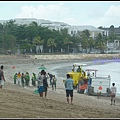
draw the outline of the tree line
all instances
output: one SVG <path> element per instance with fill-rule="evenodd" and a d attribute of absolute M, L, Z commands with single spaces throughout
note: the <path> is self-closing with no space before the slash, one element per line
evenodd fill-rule
<path fill-rule="evenodd" d="M 44 26 L 39 25 L 35 22 L 30 23 L 29 25 L 25 24 L 23 25 L 19 25 L 15 23 L 15 20 L 11 20 L 7 22 L 2 24 L 0 22 L 0 53 L 5 53 L 9 50 L 10 50 L 14 53 L 18 49 L 19 49 L 23 52 L 31 53 L 39 54 L 40 53 L 49 53 L 47 52 L 54 53 L 61 53 L 63 49 L 64 51 L 64 53 L 69 53 L 71 48 L 77 48 L 79 52 L 81 52 L 78 45 L 81 44 L 82 48 L 85 49 L 89 48 L 91 50 L 92 48 L 99 49 L 102 51 L 103 51 L 106 49 L 106 45 L 107 41 L 111 41 L 113 42 L 116 37 L 117 37 L 114 32 L 113 26 L 111 27 L 111 31 L 109 35 L 110 36 L 103 35 L 100 33 L 93 39 L 94 38 L 90 37 L 90 31 L 86 29 L 86 30 L 77 33 L 72 35 L 68 34 L 68 29 L 54 30 L 54 29 L 52 30 L 47 27 L 42 27 Z M 43 51 L 40 51 L 36 50 L 37 46 L 41 46 L 43 47 Z"/>

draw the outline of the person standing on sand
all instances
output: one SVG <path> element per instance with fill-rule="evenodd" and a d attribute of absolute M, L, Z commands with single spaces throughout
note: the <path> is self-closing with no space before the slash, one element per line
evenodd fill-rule
<path fill-rule="evenodd" d="M 114 101 L 114 106 L 115 104 L 116 91 L 115 83 L 112 83 L 111 92 L 111 106 L 113 101 Z"/>
<path fill-rule="evenodd" d="M 43 83 L 45 95 L 45 99 L 47 95 L 47 93 L 48 84 L 47 79 L 46 72 L 44 72 L 44 76 Z"/>
<path fill-rule="evenodd" d="M 69 103 L 69 95 L 71 98 L 71 104 L 74 104 L 72 103 L 73 101 L 73 81 L 74 83 L 73 79 L 71 79 L 69 74 L 66 75 L 67 79 L 65 81 L 66 94 L 68 105 Z"/>
<path fill-rule="evenodd" d="M 54 87 L 56 91 L 56 85 L 57 77 L 56 79 L 55 75 L 53 75 L 51 83 L 52 83 L 52 90 L 54 90 Z"/>
<path fill-rule="evenodd" d="M 21 78 L 21 83 L 22 87 L 25 87 L 25 76 L 23 72 Z"/>
<path fill-rule="evenodd" d="M 26 72 L 25 79 L 26 83 L 25 81 L 27 87 L 28 86 L 31 84 L 29 84 L 30 78 L 30 76 L 28 72 Z"/>
<path fill-rule="evenodd" d="M 15 73 L 14 76 L 14 84 L 16 84 L 17 77 L 17 73 Z"/>
<path fill-rule="evenodd" d="M 32 85 L 35 86 L 36 86 L 36 74 L 34 72 L 32 75 L 32 80 L 31 78 L 32 82 Z"/>
<path fill-rule="evenodd" d="M 40 75 L 39 75 L 37 79 L 39 83 L 38 86 L 38 90 L 40 97 L 43 97 L 44 87 L 43 85 L 44 73 L 46 71 L 42 70 Z"/>
<path fill-rule="evenodd" d="M 1 77 L 0 82 L 0 88 L 2 89 L 3 86 L 5 81 L 4 72 L 3 73 L 4 66 L 2 64 L 0 72 Z"/>
<path fill-rule="evenodd" d="M 20 85 L 21 77 L 21 73 L 19 71 L 17 75 L 18 85 Z"/>

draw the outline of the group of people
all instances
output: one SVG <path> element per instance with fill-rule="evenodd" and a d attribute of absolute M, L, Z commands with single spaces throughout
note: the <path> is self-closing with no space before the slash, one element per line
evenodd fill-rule
<path fill-rule="evenodd" d="M 20 74 L 22 73 L 19 72 L 17 73 L 15 73 L 14 76 L 14 84 L 17 84 L 23 86 L 21 87 L 29 86 L 30 85 L 30 81 L 31 79 L 32 86 L 36 86 L 40 83 L 36 83 L 38 82 L 37 78 L 38 79 L 39 74 L 41 74 L 41 72 L 38 73 L 38 75 L 37 77 L 35 73 L 32 73 L 32 77 L 30 80 L 30 76 L 28 72 Z M 49 73 L 45 75 L 48 77 L 46 78 L 50 78 L 50 85 L 52 86 L 52 90 L 56 90 L 56 83 L 57 79 L 55 75 Z"/>
<path fill-rule="evenodd" d="M 30 76 L 28 72 L 20 74 L 22 73 L 19 72 L 17 73 L 15 73 L 14 76 L 14 84 L 17 84 L 23 86 L 21 87 L 29 86 L 30 82 L 29 84 L 30 80 Z M 35 80 L 36 77 L 34 73 L 33 74 L 33 78 L 31 79 L 34 79 L 34 84 L 33 84 L 33 81 L 32 83 L 33 85 L 35 85 Z"/>
<path fill-rule="evenodd" d="M 30 80 L 30 76 L 28 72 L 24 73 L 20 73 L 20 72 L 14 74 L 14 84 L 17 84 L 23 86 L 21 87 L 30 86 L 30 81 L 31 79 L 32 86 L 36 86 L 38 89 L 38 91 L 40 95 L 40 97 L 43 97 L 43 92 L 41 92 L 43 88 L 39 86 L 42 86 L 43 83 L 44 87 L 45 95 L 46 98 L 48 85 L 47 79 L 49 78 L 50 80 L 50 85 L 52 86 L 52 90 L 56 90 L 56 83 L 57 79 L 55 75 L 49 73 L 47 74 L 45 70 L 41 70 L 38 74 L 38 75 L 37 77 L 35 73 L 32 73 L 32 77 Z M 44 78 L 43 76 L 44 74 Z"/>
<path fill-rule="evenodd" d="M 33 78 L 32 76 L 33 83 L 35 86 L 34 80 L 37 80 L 38 82 L 38 90 L 40 97 L 43 97 L 43 93 L 45 93 L 45 98 L 47 95 L 47 88 L 49 87 L 48 84 L 47 80 L 48 76 L 47 76 L 45 71 L 44 70 L 40 70 L 42 71 L 38 74 L 38 78 L 35 77 L 35 73 L 33 73 Z M 68 74 L 67 73 L 66 78 L 64 85 L 65 85 L 66 91 L 67 102 L 73 104 L 73 85 L 74 81 L 73 80 L 70 76 L 70 74 Z M 16 80 L 18 80 L 18 84 L 20 84 L 20 79 L 23 87 L 24 86 L 25 78 L 27 78 L 26 81 L 26 85 L 30 84 L 29 83 L 28 81 L 30 80 L 29 74 L 30 73 L 26 72 L 25 76 L 23 72 L 21 75 L 19 71 L 17 75 L 17 73 L 15 73 L 14 78 L 14 84 L 16 84 Z M 115 100 L 117 89 L 115 86 L 115 83 L 112 83 L 112 86 L 110 90 L 111 92 L 111 105 L 115 105 Z M 6 81 L 4 75 L 4 70 L 3 72 L 4 67 L 5 66 L 1 65 L 0 74 L 0 88 L 2 89 L 3 86 L 5 81 Z M 50 78 L 50 84 L 53 84 L 54 79 L 56 81 L 57 81 L 56 76 L 55 78 L 55 74 L 54 76 L 53 74 L 51 78 L 49 72 L 48 74 Z M 55 89 L 56 91 L 56 86 Z M 52 88 L 53 90 L 53 87 Z"/>

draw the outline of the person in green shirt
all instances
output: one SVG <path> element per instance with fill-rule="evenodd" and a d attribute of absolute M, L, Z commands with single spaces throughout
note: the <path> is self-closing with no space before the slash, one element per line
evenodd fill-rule
<path fill-rule="evenodd" d="M 25 79 L 26 86 L 29 86 L 30 77 L 28 72 L 26 72 Z"/>
<path fill-rule="evenodd" d="M 21 84 L 23 88 L 25 85 L 25 76 L 23 72 L 21 78 Z"/>
<path fill-rule="evenodd" d="M 14 76 L 14 84 L 16 84 L 17 77 L 17 73 L 15 73 Z"/>
<path fill-rule="evenodd" d="M 35 86 L 36 86 L 36 74 L 34 72 L 32 75 L 32 85 Z"/>

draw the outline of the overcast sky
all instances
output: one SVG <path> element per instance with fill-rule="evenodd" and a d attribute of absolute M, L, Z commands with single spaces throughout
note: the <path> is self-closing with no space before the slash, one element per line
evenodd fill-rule
<path fill-rule="evenodd" d="M 94 1 L 54 1 L 56 2 L 50 1 L 0 1 L 0 20 L 8 20 L 18 18 L 32 18 L 43 19 L 47 20 L 63 22 L 67 23 L 71 25 L 92 25 L 96 27 L 102 26 L 105 27 L 109 27 L 112 25 L 116 26 L 114 27 L 119 27 L 120 25 L 120 1 Z"/>

